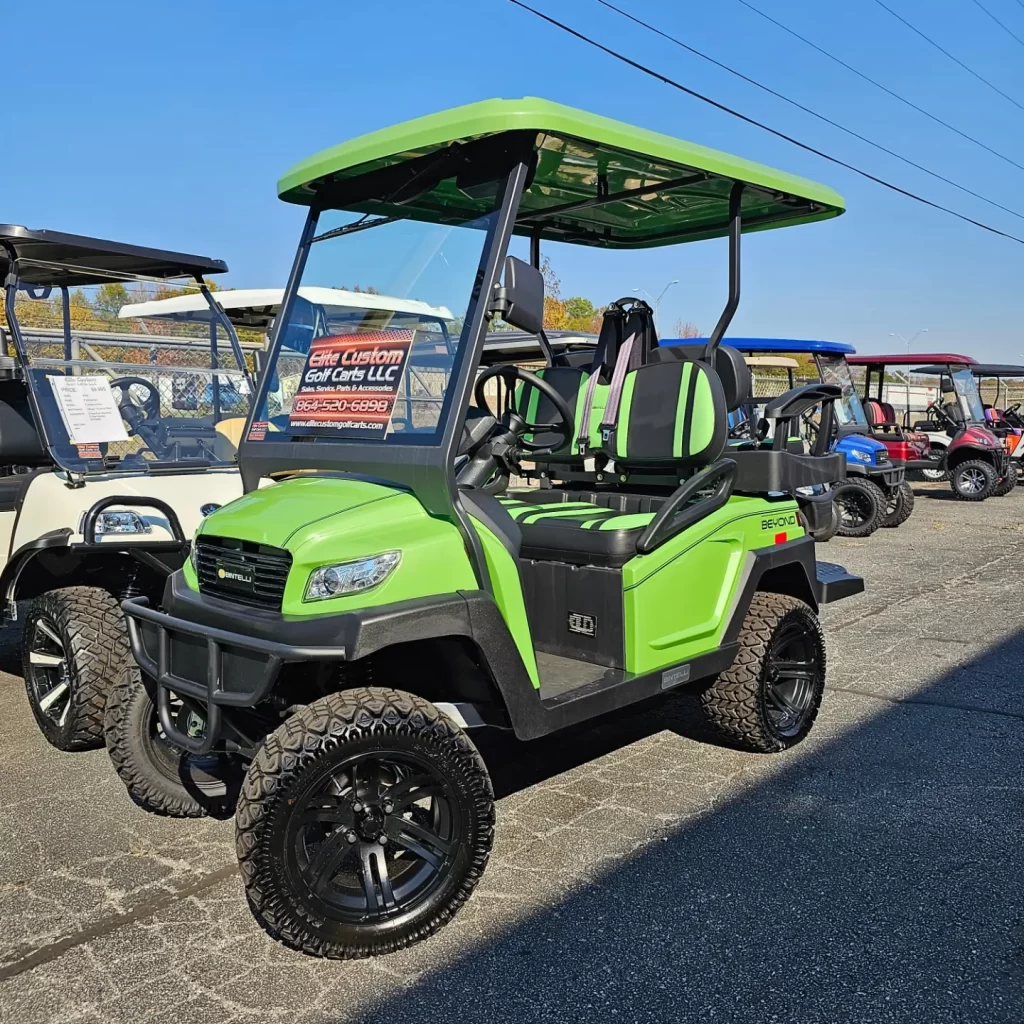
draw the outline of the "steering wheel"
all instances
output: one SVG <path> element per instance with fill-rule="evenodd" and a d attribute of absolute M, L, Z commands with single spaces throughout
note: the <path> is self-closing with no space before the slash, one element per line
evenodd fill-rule
<path fill-rule="evenodd" d="M 516 447 L 532 455 L 551 454 L 567 446 L 572 442 L 576 428 L 573 413 L 565 399 L 556 391 L 552 385 L 532 372 L 510 364 L 500 364 L 487 369 L 477 380 L 474 393 L 476 404 L 514 434 Z M 515 385 L 517 381 L 528 387 L 534 388 L 552 403 L 559 420 L 551 423 L 529 423 L 515 405 Z M 491 379 L 500 377 L 505 386 L 503 407 L 496 416 L 487 404 L 486 385 Z M 557 436 L 557 443 L 545 445 L 523 439 L 523 434 L 535 435 L 553 430 Z"/>
<path fill-rule="evenodd" d="M 110 381 L 111 388 L 121 391 L 118 407 L 123 419 L 127 423 L 130 436 L 137 435 L 140 427 L 156 427 L 160 420 L 160 394 L 156 386 L 148 379 L 138 376 L 123 376 Z M 146 396 L 140 401 L 132 394 L 130 389 L 136 385 L 145 388 Z"/>
<path fill-rule="evenodd" d="M 954 426 L 958 426 L 953 419 L 945 410 L 935 403 L 933 401 L 927 405 L 925 412 L 928 419 L 934 418 L 938 423 L 943 424 L 947 427 Z"/>

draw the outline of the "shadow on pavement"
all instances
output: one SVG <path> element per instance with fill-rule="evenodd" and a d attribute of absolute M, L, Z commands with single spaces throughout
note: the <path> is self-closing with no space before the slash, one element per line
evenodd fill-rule
<path fill-rule="evenodd" d="M 1013 638 L 944 676 L 920 696 L 932 704 L 892 704 L 830 690 L 825 698 L 858 723 L 849 730 L 780 757 L 772 771 L 732 800 L 706 810 L 681 829 L 660 833 L 647 818 L 640 847 L 578 889 L 580 860 L 593 862 L 586 823 L 524 848 L 512 871 L 486 876 L 481 888 L 514 893 L 563 874 L 560 898 L 400 993 L 363 1011 L 357 1019 L 375 1024 L 475 1020 L 494 1022 L 634 1021 L 867 1022 L 1008 1022 L 1024 1020 L 1024 726 L 1018 718 L 941 705 L 955 698 L 948 684 L 953 676 L 978 682 L 1019 638 Z M 502 792 L 510 792 L 667 727 L 689 730 L 693 713 L 678 700 L 664 713 L 649 712 L 581 734 L 488 755 Z M 638 827 L 623 807 L 619 819 L 625 834 Z M 605 807 L 600 828 L 615 828 L 615 810 Z M 818 730 L 832 729 L 827 712 Z"/>

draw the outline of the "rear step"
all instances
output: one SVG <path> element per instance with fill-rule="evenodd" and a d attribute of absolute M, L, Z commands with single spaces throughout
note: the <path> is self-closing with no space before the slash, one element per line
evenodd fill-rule
<path fill-rule="evenodd" d="M 816 561 L 816 595 L 818 603 L 822 605 L 840 600 L 863 592 L 865 588 L 863 578 L 849 573 L 843 566 L 833 563 Z"/>

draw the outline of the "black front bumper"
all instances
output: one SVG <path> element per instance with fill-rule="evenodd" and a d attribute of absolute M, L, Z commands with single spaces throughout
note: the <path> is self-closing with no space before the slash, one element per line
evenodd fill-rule
<path fill-rule="evenodd" d="M 466 599 L 458 593 L 339 614 L 295 618 L 238 605 L 195 592 L 185 582 L 181 572 L 169 577 L 162 604 L 166 611 L 152 609 L 144 596 L 122 602 L 133 654 L 142 671 L 157 683 L 157 708 L 163 730 L 178 746 L 197 754 L 211 751 L 221 731 L 221 708 L 252 708 L 268 698 L 285 664 L 292 663 L 354 660 L 390 644 L 433 637 L 445 632 L 471 633 Z M 206 730 L 201 740 L 185 735 L 174 724 L 170 710 L 169 691 L 206 707 Z"/>

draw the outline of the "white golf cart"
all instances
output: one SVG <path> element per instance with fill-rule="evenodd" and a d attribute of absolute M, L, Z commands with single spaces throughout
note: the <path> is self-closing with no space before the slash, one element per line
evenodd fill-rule
<path fill-rule="evenodd" d="M 190 538 L 204 515 L 243 493 L 230 439 L 244 423 L 253 389 L 254 353 L 245 354 L 235 331 L 212 298 L 204 278 L 228 270 L 219 260 L 4 224 L 0 228 L 0 272 L 4 277 L 4 315 L 0 328 L 0 608 L 8 621 L 27 605 L 22 636 L 22 661 L 28 698 L 42 733 L 58 749 L 75 750 L 102 745 L 105 698 L 129 651 L 119 600 L 135 594 L 161 594 L 166 576 L 184 563 Z M 167 293 L 177 283 L 196 292 L 190 298 L 209 310 L 209 323 L 188 329 L 154 319 L 118 319 L 117 306 L 132 294 Z"/>

